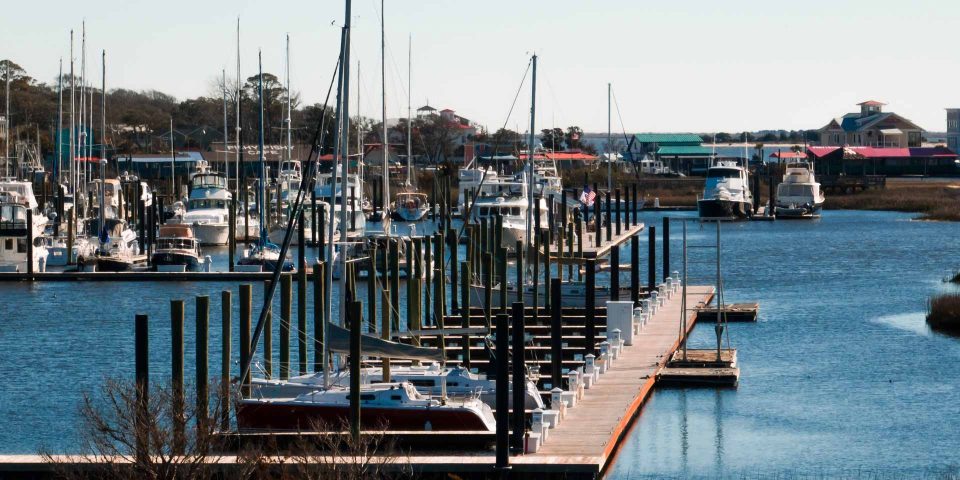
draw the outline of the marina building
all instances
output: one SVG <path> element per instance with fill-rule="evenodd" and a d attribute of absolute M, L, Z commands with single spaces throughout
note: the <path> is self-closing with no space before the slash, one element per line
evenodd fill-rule
<path fill-rule="evenodd" d="M 960 151 L 960 108 L 946 108 L 947 118 L 947 125 L 946 134 L 947 146 L 951 151 L 956 152 Z"/>
<path fill-rule="evenodd" d="M 681 172 L 688 175 L 696 175 L 705 173 L 708 167 L 713 153 L 711 149 L 702 145 L 703 141 L 699 135 L 691 133 L 643 133 L 634 135 L 629 141 L 624 157 L 627 161 L 661 163 L 667 165 L 675 172 Z"/>
<path fill-rule="evenodd" d="M 832 119 L 820 130 L 820 145 L 808 148 L 809 155 L 817 164 L 818 172 L 829 174 L 926 175 L 944 175 L 957 173 L 956 137 L 951 148 L 940 146 L 926 147 L 922 146 L 924 129 L 902 116 L 892 112 L 883 112 L 884 103 L 872 99 L 858 104 L 861 110 Z M 958 113 L 948 109 L 948 130 L 951 117 L 956 122 Z"/>

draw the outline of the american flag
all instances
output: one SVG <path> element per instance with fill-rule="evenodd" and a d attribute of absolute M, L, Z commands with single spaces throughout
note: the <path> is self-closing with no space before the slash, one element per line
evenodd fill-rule
<path fill-rule="evenodd" d="M 583 204 L 588 207 L 592 207 L 594 203 L 596 197 L 596 193 L 588 186 L 584 190 L 581 195 L 579 200 Z"/>

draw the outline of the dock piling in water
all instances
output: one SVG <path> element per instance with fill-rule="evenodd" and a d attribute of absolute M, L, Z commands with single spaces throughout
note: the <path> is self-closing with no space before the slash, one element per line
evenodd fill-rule
<path fill-rule="evenodd" d="M 585 354 L 595 354 L 596 332 L 596 259 L 587 259 L 585 268 L 586 272 L 586 277 L 585 281 L 586 285 L 585 312 L 585 341 L 586 349 Z"/>
<path fill-rule="evenodd" d="M 221 353 L 221 367 L 220 392 L 222 405 L 221 410 L 220 426 L 221 430 L 225 430 L 229 429 L 230 423 L 230 394 L 232 354 L 231 350 L 232 310 L 232 292 L 224 289 L 221 293 L 221 340 L 222 344 Z"/>
<path fill-rule="evenodd" d="M 209 379 L 208 364 L 209 311 L 210 299 L 208 295 L 196 296 L 196 353 L 195 357 L 196 395 L 196 418 L 198 422 L 205 423 L 208 416 L 209 393 L 208 386 Z"/>
<path fill-rule="evenodd" d="M 174 454 L 182 454 L 185 447 L 185 426 L 186 422 L 184 408 L 185 401 L 184 396 L 184 325 L 185 305 L 183 300 L 171 300 L 171 376 L 173 431 L 172 446 Z"/>
<path fill-rule="evenodd" d="M 615 301 L 619 301 L 620 285 L 620 245 L 614 245 L 610 251 L 610 289 L 609 300 Z"/>
<path fill-rule="evenodd" d="M 560 279 L 554 278 L 550 280 L 552 293 L 550 302 L 551 318 L 551 388 L 556 388 L 561 386 L 563 377 L 562 366 L 562 330 L 561 283 Z M 558 408 L 552 404 L 551 408 Z"/>
<path fill-rule="evenodd" d="M 509 383 L 508 379 L 509 371 L 509 344 L 508 339 L 510 331 L 508 325 L 508 315 L 505 311 L 497 314 L 496 319 L 496 399 L 495 403 L 496 409 L 496 467 L 501 470 L 508 465 L 509 461 Z"/>
<path fill-rule="evenodd" d="M 292 280 L 290 274 L 282 274 L 280 278 L 281 284 L 280 301 L 281 299 L 280 316 L 280 379 L 285 380 L 289 379 L 291 367 L 290 363 L 291 359 L 290 346 L 290 342 L 292 290 Z"/>
<path fill-rule="evenodd" d="M 239 286 L 240 344 L 240 365 L 245 365 L 249 363 L 251 356 L 251 336 L 252 312 L 252 284 L 243 284 Z M 250 392 L 250 373 L 248 372 L 240 381 L 242 396 L 249 396 Z"/>
<path fill-rule="evenodd" d="M 144 424 L 147 420 L 149 397 L 149 326 L 148 316 L 144 314 L 136 314 L 135 319 L 135 391 L 136 415 L 138 423 Z M 137 461 L 142 462 L 148 461 L 149 449 L 149 440 L 147 435 L 138 435 L 136 439 L 135 454 Z"/>
<path fill-rule="evenodd" d="M 314 307 L 313 313 L 314 331 L 314 372 L 322 371 L 323 347 L 324 332 L 323 325 L 323 316 L 325 311 L 324 282 L 324 276 L 325 262 L 318 261 L 314 266 L 313 279 Z"/>
<path fill-rule="evenodd" d="M 670 267 L 670 217 L 664 216 L 662 220 L 662 247 L 663 278 L 665 279 L 671 276 Z"/>
<path fill-rule="evenodd" d="M 651 225 L 648 234 L 648 283 L 647 287 L 650 291 L 655 290 L 656 282 L 656 227 Z"/>
<path fill-rule="evenodd" d="M 630 273 L 631 281 L 631 299 L 633 302 L 635 307 L 639 306 L 640 278 L 640 271 L 639 254 L 640 250 L 639 245 L 639 235 L 635 235 L 631 237 L 631 269 Z"/>
<path fill-rule="evenodd" d="M 471 285 L 471 270 L 469 261 L 462 261 L 461 266 L 462 275 L 461 278 L 462 285 L 461 292 L 462 297 L 461 320 L 461 328 L 470 328 Z M 465 368 L 469 370 L 471 365 L 470 350 L 470 335 L 466 333 L 462 335 L 462 362 Z"/>
<path fill-rule="evenodd" d="M 511 452 L 518 454 L 524 451 L 525 422 L 526 367 L 525 362 L 525 350 L 524 305 L 523 301 L 513 302 L 511 315 L 512 341 L 512 395 L 512 418 L 511 425 L 512 429 Z"/>

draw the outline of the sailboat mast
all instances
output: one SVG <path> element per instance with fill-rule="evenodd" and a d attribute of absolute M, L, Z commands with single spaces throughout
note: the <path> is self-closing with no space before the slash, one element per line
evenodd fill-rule
<path fill-rule="evenodd" d="M 5 148 L 4 155 L 5 177 L 10 177 L 10 163 L 11 163 L 9 154 L 10 132 L 10 63 L 8 59 L 5 69 L 5 105 L 4 142 Z"/>
<path fill-rule="evenodd" d="M 264 130 L 263 107 L 263 93 L 262 52 L 258 52 L 258 120 L 259 126 L 258 145 L 259 175 L 258 198 L 258 210 L 260 226 L 260 234 L 258 237 L 258 246 L 261 252 L 265 245 L 264 238 L 266 234 L 265 219 L 265 206 L 266 202 L 264 152 Z"/>
<path fill-rule="evenodd" d="M 287 129 L 287 160 L 292 160 L 292 109 L 290 83 L 290 66 L 289 47 L 290 43 L 289 34 L 286 34 L 286 86 L 287 106 L 286 119 L 285 121 Z"/>
<path fill-rule="evenodd" d="M 407 90 L 408 96 L 407 135 L 407 179 L 406 183 L 408 187 L 412 186 L 412 107 L 411 103 L 412 87 L 412 34 L 410 34 L 408 38 L 408 86 Z"/>
<path fill-rule="evenodd" d="M 534 210 L 534 153 L 535 131 L 536 99 L 537 54 L 533 54 L 532 61 L 531 106 L 530 111 L 530 125 L 528 147 L 528 187 L 527 192 L 528 202 L 528 206 L 526 214 L 526 240 L 527 244 L 531 244 L 532 240 L 532 231 Z"/>
<path fill-rule="evenodd" d="M 223 142 L 224 156 L 223 155 L 224 168 L 227 174 L 227 178 L 229 181 L 229 173 L 228 162 L 229 160 L 227 150 L 229 140 L 228 129 L 227 93 L 226 88 L 226 84 L 225 69 L 222 69 L 222 93 L 223 121 L 223 132 L 224 138 Z"/>
<path fill-rule="evenodd" d="M 170 128 L 169 139 L 170 143 L 171 163 L 171 176 L 170 185 L 171 205 L 175 201 L 176 197 L 175 176 L 176 176 L 175 167 L 175 151 L 173 133 L 173 118 L 171 115 L 170 120 Z"/>
<path fill-rule="evenodd" d="M 614 157 L 613 152 L 612 140 L 611 104 L 611 94 L 612 90 L 611 83 L 608 83 L 608 121 L 607 144 L 607 188 L 608 196 L 612 190 L 612 162 Z"/>
<path fill-rule="evenodd" d="M 69 186 L 69 193 L 74 194 L 76 191 L 76 179 L 75 156 L 74 143 L 75 145 L 75 88 L 74 65 L 74 48 L 73 29 L 70 32 L 70 116 L 69 149 L 69 175 L 70 179 Z M 74 198 L 74 206 L 76 206 L 76 198 Z"/>
<path fill-rule="evenodd" d="M 386 109 L 385 50 L 385 19 L 384 0 L 381 0 L 381 66 L 382 88 L 382 122 L 383 182 L 383 205 L 385 214 L 390 201 L 389 172 L 389 145 L 387 121 Z M 389 229 L 385 228 L 385 232 L 389 237 Z"/>
<path fill-rule="evenodd" d="M 62 170 L 62 140 L 63 118 L 63 63 L 61 58 L 59 63 L 58 86 L 58 116 L 56 140 L 57 141 L 56 150 L 56 159 L 53 165 L 54 169 L 53 178 L 57 185 L 58 190 L 61 182 Z M 60 199 L 59 189 L 57 195 Z"/>
<path fill-rule="evenodd" d="M 106 160 L 106 95 L 105 64 L 105 50 L 102 50 L 102 74 L 101 97 L 101 128 L 100 151 L 101 162 Z"/>

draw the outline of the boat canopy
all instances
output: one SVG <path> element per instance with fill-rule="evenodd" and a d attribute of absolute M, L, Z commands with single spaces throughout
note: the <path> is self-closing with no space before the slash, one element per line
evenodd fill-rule
<path fill-rule="evenodd" d="M 361 353 L 365 355 L 398 359 L 445 362 L 445 357 L 439 349 L 417 347 L 381 339 L 376 337 L 364 334 L 361 338 Z M 349 330 L 331 323 L 329 327 L 329 347 L 332 352 L 349 353 L 350 347 Z"/>

